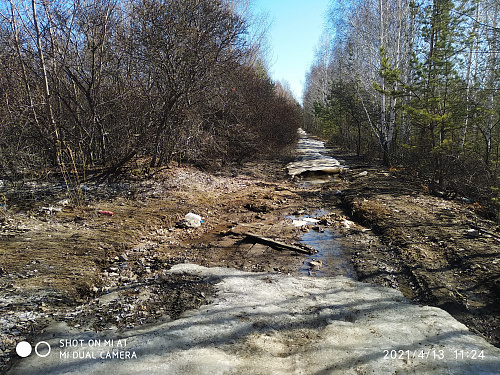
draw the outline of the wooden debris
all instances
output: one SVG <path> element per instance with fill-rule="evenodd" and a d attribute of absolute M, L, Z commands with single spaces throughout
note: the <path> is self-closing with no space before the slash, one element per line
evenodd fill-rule
<path fill-rule="evenodd" d="M 315 249 L 305 245 L 298 246 L 294 245 L 290 245 L 279 241 L 274 240 L 270 238 L 259 235 L 249 232 L 235 232 L 231 231 L 232 234 L 241 235 L 248 237 L 255 241 L 269 246 L 277 250 L 289 250 L 294 251 L 305 254 L 311 255 L 317 252 Z"/>

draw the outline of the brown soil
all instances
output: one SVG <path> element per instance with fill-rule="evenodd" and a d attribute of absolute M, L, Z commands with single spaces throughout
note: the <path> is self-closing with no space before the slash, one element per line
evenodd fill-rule
<path fill-rule="evenodd" d="M 371 166 L 351 155 L 341 155 L 352 169 L 327 184 L 309 186 L 289 180 L 285 174 L 285 160 L 270 160 L 227 169 L 219 173 L 206 173 L 190 167 L 174 166 L 158 171 L 147 179 L 128 179 L 119 185 L 98 185 L 85 190 L 86 205 L 77 207 L 60 201 L 68 195 L 65 190 L 51 190 L 52 183 L 36 187 L 14 186 L 5 192 L 7 205 L 0 226 L 1 257 L 0 264 L 0 318 L 7 329 L 0 332 L 0 372 L 7 367 L 16 342 L 42 329 L 48 320 L 63 320 L 76 327 L 88 327 L 95 330 L 114 329 L 152 322 L 156 319 L 174 319 L 185 310 L 195 308 L 210 301 L 213 290 L 210 280 L 167 275 L 164 271 L 179 262 L 191 262 L 207 266 L 232 267 L 245 270 L 298 274 L 306 255 L 288 250 L 278 250 L 248 239 L 243 233 L 250 232 L 293 244 L 310 228 L 297 228 L 291 225 L 290 215 L 310 215 L 323 208 L 321 226 L 331 226 L 343 236 L 339 240 L 350 252 L 360 280 L 398 288 L 407 296 L 418 302 L 442 307 L 493 344 L 500 346 L 500 249 L 496 223 L 482 219 L 474 210 L 478 207 L 466 204 L 457 198 L 452 201 L 433 196 L 414 178 L 403 172 Z M 190 211 L 202 215 L 204 222 L 200 228 L 179 229 L 174 224 Z M 473 227 L 481 228 L 479 237 L 470 238 L 464 234 Z M 347 229 L 344 224 L 348 217 L 358 223 Z M 113 216 L 99 215 L 98 210 L 113 211 Z M 41 207 L 56 207 L 52 212 Z M 365 176 L 357 176 L 364 171 L 369 173 Z"/>

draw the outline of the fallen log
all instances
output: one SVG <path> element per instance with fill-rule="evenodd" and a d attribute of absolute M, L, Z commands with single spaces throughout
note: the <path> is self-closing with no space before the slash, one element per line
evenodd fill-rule
<path fill-rule="evenodd" d="M 235 232 L 231 231 L 232 234 L 245 236 L 255 241 L 269 246 L 277 250 L 289 250 L 309 255 L 314 254 L 318 251 L 313 248 L 311 248 L 305 245 L 302 245 L 303 247 L 296 246 L 287 244 L 279 241 L 274 240 L 270 238 L 259 235 L 249 232 Z"/>

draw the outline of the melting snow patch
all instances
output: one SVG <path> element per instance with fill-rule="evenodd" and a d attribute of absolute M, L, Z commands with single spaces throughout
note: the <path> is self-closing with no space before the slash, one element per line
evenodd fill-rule
<path fill-rule="evenodd" d="M 307 218 L 297 219 L 292 221 L 292 224 L 297 227 L 316 224 L 321 220 L 305 217 Z"/>
<path fill-rule="evenodd" d="M 389 374 L 397 373 L 434 374 L 500 374 L 500 349 L 494 347 L 478 336 L 471 334 L 465 326 L 439 308 L 414 305 L 395 290 L 361 283 L 344 277 L 326 278 L 295 277 L 275 274 L 251 273 L 225 268 L 207 268 L 191 264 L 178 264 L 168 272 L 195 275 L 208 280 L 217 280 L 217 295 L 213 303 L 186 313 L 179 319 L 120 332 L 106 333 L 79 332 L 59 326 L 48 329 L 46 336 L 35 339 L 51 345 L 51 354 L 43 358 L 35 355 L 19 360 L 11 374 L 172 374 L 279 374 L 358 374 L 362 373 Z M 80 339 L 84 343 L 99 340 L 126 339 L 126 345 L 121 350 L 136 355 L 112 360 L 102 359 L 99 348 L 84 348 L 90 353 L 82 357 L 71 355 L 79 348 L 60 348 L 60 340 Z"/>

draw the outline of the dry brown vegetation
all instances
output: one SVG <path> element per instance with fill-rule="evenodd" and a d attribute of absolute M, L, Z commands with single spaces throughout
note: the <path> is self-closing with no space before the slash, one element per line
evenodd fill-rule
<path fill-rule="evenodd" d="M 280 152 L 294 142 L 301 117 L 300 108 L 291 95 L 269 79 L 261 59 L 259 39 L 251 34 L 251 16 L 242 2 L 231 3 L 221 0 L 150 0 L 70 2 L 33 1 L 29 4 L 15 0 L 9 0 L 0 7 L 0 62 L 2 69 L 0 78 L 0 178 L 16 181 L 26 173 L 44 168 L 60 167 L 62 172 L 78 170 L 81 175 L 87 168 L 107 168 L 108 174 L 116 174 L 122 166 L 136 157 L 149 158 L 151 168 L 162 166 L 173 160 L 193 163 L 206 167 L 216 167 L 228 162 Z M 252 32 L 263 33 L 255 26 Z"/>

